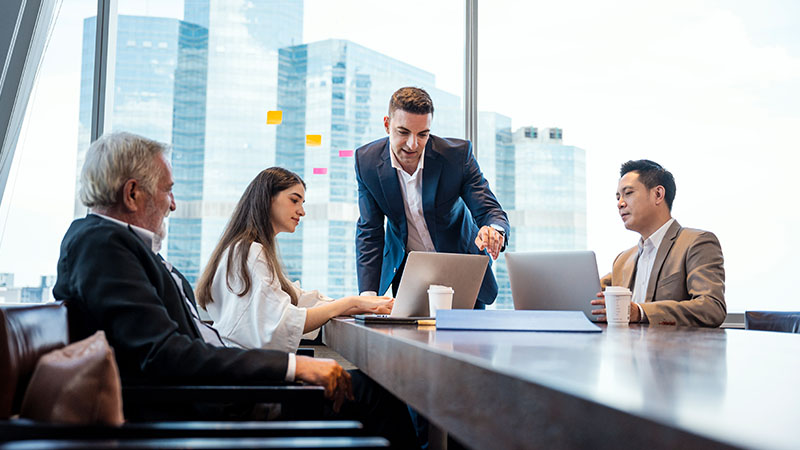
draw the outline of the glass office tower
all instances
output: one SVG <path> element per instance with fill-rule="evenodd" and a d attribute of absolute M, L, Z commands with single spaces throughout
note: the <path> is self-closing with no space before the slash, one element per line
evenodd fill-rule
<path fill-rule="evenodd" d="M 516 159 L 515 172 L 515 220 L 512 224 L 517 249 L 526 251 L 543 250 L 573 250 L 586 248 L 586 151 L 574 146 L 564 145 L 561 128 L 549 128 L 523 127 L 513 133 Z"/>
<path fill-rule="evenodd" d="M 301 43 L 303 24 L 303 3 L 268 0 L 245 2 L 231 2 L 219 0 L 186 0 L 184 20 L 208 29 L 205 89 L 191 100 L 204 105 L 204 124 L 194 123 L 186 155 L 193 174 L 176 179 L 176 188 L 182 192 L 176 199 L 180 204 L 170 221 L 169 251 L 171 258 L 179 252 L 179 259 L 172 262 L 184 273 L 191 283 L 195 283 L 244 189 L 258 172 L 275 164 L 276 127 L 266 125 L 267 111 L 277 109 L 278 48 Z"/>
<path fill-rule="evenodd" d="M 478 141 L 475 145 L 478 154 L 477 158 L 485 177 L 503 209 L 508 213 L 514 209 L 515 201 L 515 148 L 512 142 L 512 125 L 510 117 L 492 112 L 479 112 Z M 503 309 L 511 307 L 511 293 L 504 253 L 501 254 L 492 266 L 498 285 L 498 296 L 494 307 Z M 506 251 L 511 251 L 515 249 L 516 239 L 513 228 Z"/>
<path fill-rule="evenodd" d="M 295 235 L 280 236 L 282 255 L 292 279 L 302 278 L 304 285 L 318 289 L 333 297 L 354 294 L 358 291 L 355 269 L 355 225 L 358 218 L 357 187 L 355 178 L 353 152 L 357 147 L 387 135 L 383 125 L 383 117 L 387 114 L 389 99 L 394 91 L 403 86 L 417 86 L 428 90 L 433 99 L 436 110 L 432 132 L 444 136 L 463 136 L 463 115 L 460 111 L 460 97 L 435 89 L 435 78 L 433 74 L 346 40 L 327 40 L 280 49 L 278 106 L 284 113 L 283 125 L 278 129 L 277 163 L 302 175 L 307 183 L 306 216 Z M 322 135 L 321 146 L 306 146 L 305 134 Z"/>
<path fill-rule="evenodd" d="M 559 128 L 522 127 L 510 134 L 510 120 L 502 115 L 481 113 L 481 132 L 479 158 L 496 195 L 507 212 L 512 226 L 510 244 L 506 251 L 554 251 L 587 249 L 586 201 L 586 157 L 584 149 L 563 144 L 563 131 Z M 493 309 L 514 309 L 504 256 L 500 256 L 494 265 L 500 291 Z M 486 148 L 488 155 L 481 154 Z"/>
<path fill-rule="evenodd" d="M 204 111 L 198 103 L 184 102 L 176 108 L 175 101 L 186 99 L 186 92 L 202 92 L 204 88 L 202 79 L 175 75 L 193 71 L 189 65 L 204 64 L 202 60 L 206 47 L 207 31 L 202 27 L 175 19 L 119 15 L 118 20 L 116 58 L 113 83 L 109 83 L 109 95 L 113 95 L 113 108 L 106 118 L 106 131 L 123 130 L 143 135 L 156 140 L 168 143 L 173 142 L 173 131 L 184 134 L 187 121 L 173 123 L 173 114 L 177 112 L 192 123 L 203 120 Z M 90 142 L 92 87 L 96 16 L 84 20 L 80 97 L 78 157 L 76 174 L 79 181 L 85 153 Z M 75 217 L 85 216 L 86 210 L 75 193 Z M 184 144 L 183 138 L 178 136 L 177 144 Z"/>

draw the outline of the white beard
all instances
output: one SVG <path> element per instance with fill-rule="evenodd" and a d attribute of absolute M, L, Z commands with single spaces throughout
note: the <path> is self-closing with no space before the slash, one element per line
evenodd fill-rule
<path fill-rule="evenodd" d="M 166 223 L 162 220 L 161 224 L 158 230 L 154 234 L 152 241 L 151 248 L 154 253 L 159 253 L 161 249 L 163 241 L 166 239 L 168 229 Z"/>

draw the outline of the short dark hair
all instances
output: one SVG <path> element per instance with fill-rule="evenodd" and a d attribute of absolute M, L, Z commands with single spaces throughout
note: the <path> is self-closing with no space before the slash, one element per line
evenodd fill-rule
<path fill-rule="evenodd" d="M 622 164 L 620 171 L 620 177 L 630 172 L 637 172 L 640 180 L 648 190 L 660 185 L 664 187 L 665 191 L 665 199 L 670 212 L 676 193 L 676 185 L 673 175 L 659 164 L 650 160 L 643 159 L 641 160 L 632 160 Z"/>
<path fill-rule="evenodd" d="M 423 89 L 415 87 L 404 87 L 399 89 L 392 95 L 389 106 L 389 117 L 394 111 L 399 109 L 414 114 L 433 114 L 434 108 L 431 98 L 427 92 Z"/>

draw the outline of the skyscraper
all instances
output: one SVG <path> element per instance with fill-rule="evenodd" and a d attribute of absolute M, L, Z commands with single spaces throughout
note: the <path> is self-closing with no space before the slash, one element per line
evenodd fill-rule
<path fill-rule="evenodd" d="M 303 3 L 272 0 L 233 2 L 218 0 L 185 0 L 185 20 L 208 29 L 206 73 L 200 74 L 200 62 L 195 60 L 195 78 L 205 77 L 203 89 L 176 89 L 176 94 L 184 93 L 187 104 L 176 99 L 177 104 L 193 112 L 192 102 L 204 107 L 204 122 L 188 119 L 175 123 L 186 125 L 192 137 L 180 134 L 182 141 L 174 141 L 173 162 L 181 161 L 191 168 L 190 173 L 179 173 L 179 167 L 175 167 L 176 179 L 175 196 L 180 208 L 170 218 L 168 246 L 170 258 L 194 285 L 244 189 L 259 171 L 275 164 L 276 128 L 266 125 L 266 111 L 277 109 L 278 48 L 300 43 L 303 29 Z"/>
<path fill-rule="evenodd" d="M 202 27 L 175 19 L 119 15 L 117 23 L 116 57 L 113 83 L 109 83 L 109 95 L 113 95 L 113 108 L 105 119 L 107 131 L 125 130 L 167 143 L 172 141 L 174 128 L 173 115 L 175 108 L 176 72 L 186 71 L 180 65 L 197 60 L 197 54 L 201 57 L 206 48 L 207 31 Z M 78 179 L 90 141 L 92 86 L 96 17 L 90 17 L 84 20 L 80 99 L 77 174 Z M 202 88 L 202 81 L 185 77 L 179 77 L 181 85 L 176 87 L 179 91 L 189 89 L 193 91 Z M 184 106 L 182 114 L 190 116 L 192 121 L 203 119 L 203 110 L 187 111 Z M 81 217 L 87 212 L 76 194 L 75 205 L 75 217 Z M 183 125 L 178 124 L 178 131 L 182 132 Z"/>
<path fill-rule="evenodd" d="M 485 177 L 503 209 L 508 213 L 514 209 L 515 201 L 515 148 L 512 142 L 512 125 L 511 118 L 494 112 L 479 112 L 478 141 L 475 145 L 478 154 L 477 158 Z M 498 285 L 498 295 L 495 307 L 508 307 L 511 303 L 511 294 L 504 252 L 493 263 L 493 268 Z M 506 251 L 513 251 L 515 247 L 516 237 L 513 231 L 513 221 L 511 221 L 512 233 Z"/>
<path fill-rule="evenodd" d="M 549 128 L 523 127 L 514 132 L 513 141 L 515 148 L 516 171 L 515 188 L 515 219 L 512 223 L 517 250 L 569 250 L 586 248 L 586 158 L 584 149 L 563 144 L 561 128 Z"/>

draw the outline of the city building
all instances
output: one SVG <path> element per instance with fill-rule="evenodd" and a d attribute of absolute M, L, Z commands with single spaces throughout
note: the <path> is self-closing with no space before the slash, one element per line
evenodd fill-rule
<path fill-rule="evenodd" d="M 512 226 L 510 244 L 506 251 L 548 251 L 579 250 L 587 248 L 586 200 L 586 160 L 585 149 L 563 144 L 563 131 L 559 128 L 522 127 L 511 133 L 511 122 L 509 118 L 495 113 L 480 113 L 478 158 L 485 175 L 502 206 L 507 212 Z M 513 303 L 504 255 L 500 255 L 494 266 L 499 288 L 498 296 L 493 309 L 513 309 Z"/>
<path fill-rule="evenodd" d="M 586 155 L 584 149 L 564 144 L 560 128 L 540 128 L 528 126 L 520 128 L 513 133 L 512 141 L 515 148 L 515 201 L 512 225 L 515 247 L 517 251 L 573 250 L 585 249 L 587 245 L 586 194 Z"/>
<path fill-rule="evenodd" d="M 190 117 L 192 126 L 198 121 L 202 121 L 203 111 L 199 109 L 191 113 L 175 105 L 176 98 L 181 99 L 185 94 L 185 89 L 176 97 L 176 86 L 179 90 L 194 82 L 194 87 L 204 93 L 204 84 L 198 84 L 199 80 L 185 77 L 176 77 L 176 73 L 189 71 L 178 67 L 180 63 L 194 63 L 198 54 L 202 57 L 206 47 L 207 31 L 202 27 L 175 19 L 119 15 L 118 20 L 113 83 L 109 83 L 108 94 L 113 96 L 113 111 L 106 115 L 106 131 L 123 130 L 143 135 L 156 140 L 169 143 L 173 142 L 173 114 L 177 113 L 180 119 Z M 92 86 L 96 16 L 84 19 L 80 97 L 78 152 L 76 172 L 77 176 L 76 190 L 80 184 L 80 176 L 85 154 L 90 142 Z M 86 214 L 86 207 L 82 205 L 76 191 L 75 216 L 80 218 Z M 187 133 L 182 128 L 187 122 L 178 120 L 176 132 Z M 184 136 L 179 133 L 178 144 L 183 143 Z"/>
<path fill-rule="evenodd" d="M 14 285 L 14 273 L 0 273 L 0 287 L 13 287 Z"/>
<path fill-rule="evenodd" d="M 301 43 L 303 30 L 303 2 L 268 0 L 253 2 L 230 2 L 219 0 L 185 0 L 184 20 L 207 29 L 207 65 L 203 88 L 187 92 L 192 98 L 188 103 L 204 104 L 203 124 L 195 122 L 191 137 L 184 146 L 174 142 L 173 161 L 184 160 L 191 166 L 191 175 L 182 174 L 176 166 L 176 201 L 180 206 L 170 219 L 168 247 L 170 260 L 194 284 L 217 242 L 236 204 L 245 188 L 258 172 L 275 164 L 276 127 L 266 125 L 267 111 L 277 109 L 278 48 Z M 199 77 L 200 63 L 196 62 Z"/>
<path fill-rule="evenodd" d="M 507 213 L 514 209 L 515 201 L 515 148 L 512 142 L 512 125 L 511 118 L 495 112 L 479 112 L 478 140 L 475 146 L 477 153 L 477 158 L 483 173 L 500 204 Z M 493 268 L 498 285 L 498 296 L 493 307 L 499 309 L 507 309 L 512 307 L 512 300 L 507 268 L 503 252 L 497 260 L 493 262 Z M 516 240 L 512 222 L 512 233 L 506 251 L 514 251 Z"/>

